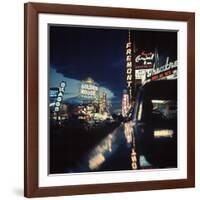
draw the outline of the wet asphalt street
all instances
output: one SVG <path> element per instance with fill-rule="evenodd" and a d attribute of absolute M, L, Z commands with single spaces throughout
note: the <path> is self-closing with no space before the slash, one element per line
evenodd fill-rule
<path fill-rule="evenodd" d="M 78 129 L 72 131 L 66 132 L 66 127 L 59 129 L 61 133 L 55 132 L 58 134 L 53 134 L 50 147 L 51 152 L 50 163 L 51 164 L 50 173 L 77 173 L 86 172 L 109 171 L 129 170 L 146 169 L 166 168 L 177 167 L 176 160 L 176 149 L 174 149 L 174 143 L 173 139 L 166 143 L 166 138 L 161 138 L 157 141 L 153 142 L 160 142 L 155 145 L 155 149 L 144 147 L 148 153 L 148 158 L 145 154 L 138 153 L 138 149 L 136 145 L 133 123 L 131 120 L 127 122 L 123 122 L 113 125 L 105 125 L 103 128 L 95 129 L 89 132 L 87 131 L 83 132 Z M 147 160 L 154 161 L 150 164 Z"/>
<path fill-rule="evenodd" d="M 136 155 L 134 149 L 134 139 L 132 122 L 127 122 L 125 123 L 121 123 L 115 130 L 110 133 L 103 139 L 93 148 L 85 154 L 83 158 L 77 163 L 77 167 L 73 169 L 66 168 L 66 172 L 84 172 L 101 171 L 105 171 L 126 170 L 137 169 L 136 159 Z"/>

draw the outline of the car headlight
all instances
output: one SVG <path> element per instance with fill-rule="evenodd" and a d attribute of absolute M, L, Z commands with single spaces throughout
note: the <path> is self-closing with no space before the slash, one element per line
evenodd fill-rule
<path fill-rule="evenodd" d="M 160 130 L 154 130 L 154 138 L 172 138 L 173 137 L 174 131 L 172 130 L 167 129 L 164 129 Z"/>

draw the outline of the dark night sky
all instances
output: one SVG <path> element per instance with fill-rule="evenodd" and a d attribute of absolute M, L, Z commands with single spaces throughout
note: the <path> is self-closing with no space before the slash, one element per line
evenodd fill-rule
<path fill-rule="evenodd" d="M 126 64 L 126 43 L 128 39 L 128 29 L 106 29 L 74 27 L 58 26 L 50 26 L 50 67 L 66 77 L 78 80 L 82 80 L 88 77 L 92 78 L 103 87 L 107 88 L 113 92 L 115 96 L 112 100 L 113 107 L 117 107 L 121 106 L 122 91 L 126 86 L 125 82 L 126 78 L 125 74 Z M 172 32 L 142 31 L 134 31 L 134 35 L 136 44 L 136 49 L 140 51 L 141 50 L 154 51 L 157 46 L 160 59 L 160 63 L 164 62 L 168 55 L 172 61 L 176 60 L 177 50 L 177 34 Z"/>

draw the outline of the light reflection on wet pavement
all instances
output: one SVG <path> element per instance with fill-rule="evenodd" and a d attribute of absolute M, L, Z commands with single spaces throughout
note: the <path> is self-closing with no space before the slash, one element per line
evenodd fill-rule
<path fill-rule="evenodd" d="M 103 140 L 85 155 L 82 160 L 78 163 L 76 168 L 74 169 L 68 169 L 65 171 L 70 172 L 82 172 L 101 171 L 105 171 L 126 170 L 137 169 L 136 159 L 135 144 L 133 132 L 133 125 L 131 121 L 129 122 L 123 123 L 112 132 L 106 136 Z"/>

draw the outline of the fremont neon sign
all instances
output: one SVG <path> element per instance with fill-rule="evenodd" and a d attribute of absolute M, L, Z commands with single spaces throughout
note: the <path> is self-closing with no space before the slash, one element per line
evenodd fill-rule
<path fill-rule="evenodd" d="M 133 71 L 132 66 L 132 53 L 131 46 L 131 42 L 128 42 L 126 45 L 126 61 L 127 63 L 126 68 L 127 78 L 126 76 L 127 82 L 127 87 L 130 100 L 132 97 L 132 88 L 133 78 L 132 69 Z"/>

